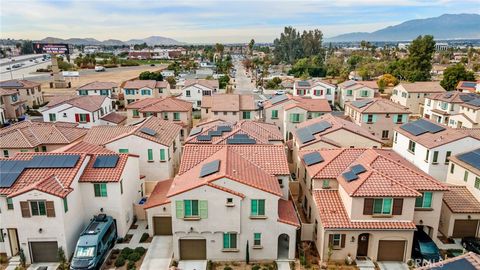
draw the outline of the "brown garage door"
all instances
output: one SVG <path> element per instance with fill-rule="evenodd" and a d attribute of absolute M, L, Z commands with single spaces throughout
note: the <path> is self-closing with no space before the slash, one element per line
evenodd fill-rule
<path fill-rule="evenodd" d="M 35 262 L 57 262 L 57 255 L 58 247 L 57 242 L 30 242 L 30 246 L 32 261 Z"/>
<path fill-rule="evenodd" d="M 404 259 L 405 247 L 405 241 L 401 240 L 380 240 L 378 250 L 377 261 L 403 261 Z"/>
<path fill-rule="evenodd" d="M 172 235 L 172 222 L 171 217 L 153 217 L 154 233 L 154 235 Z"/>
<path fill-rule="evenodd" d="M 190 239 L 181 239 L 180 241 L 179 239 L 180 247 L 180 259 L 183 260 L 206 260 L 206 240 L 202 239 L 203 240 L 195 239 L 196 240 Z"/>
<path fill-rule="evenodd" d="M 456 220 L 455 219 L 453 232 L 452 236 L 455 237 L 472 237 L 476 236 L 477 229 L 478 225 L 478 220 Z"/>

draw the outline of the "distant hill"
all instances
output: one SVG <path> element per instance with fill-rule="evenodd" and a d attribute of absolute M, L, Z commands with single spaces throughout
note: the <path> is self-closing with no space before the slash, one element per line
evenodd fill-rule
<path fill-rule="evenodd" d="M 366 32 L 356 32 L 340 35 L 326 39 L 327 42 L 356 41 L 366 40 L 367 41 L 406 41 L 415 39 L 417 36 L 426 34 L 433 35 L 435 39 L 476 39 L 480 38 L 480 14 L 445 14 L 438 17 L 423 19 L 410 20 L 397 25 L 387 27 L 370 33 Z"/>
<path fill-rule="evenodd" d="M 92 38 L 74 38 L 64 39 L 52 37 L 48 37 L 41 40 L 39 42 L 52 43 L 66 43 L 76 45 L 95 45 L 116 46 L 147 43 L 149 45 L 178 45 L 185 44 L 170 38 L 158 36 L 152 36 L 142 39 L 132 39 L 127 41 L 123 41 L 114 39 L 109 39 L 104 41 L 100 41 L 96 39 Z"/>

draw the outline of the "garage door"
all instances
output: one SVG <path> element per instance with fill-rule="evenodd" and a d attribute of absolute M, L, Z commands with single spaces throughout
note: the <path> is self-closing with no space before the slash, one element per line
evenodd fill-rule
<path fill-rule="evenodd" d="M 172 235 L 172 222 L 171 217 L 153 217 L 154 233 L 154 235 Z"/>
<path fill-rule="evenodd" d="M 378 250 L 377 261 L 404 261 L 405 245 L 406 241 L 400 240 L 380 240 Z"/>
<path fill-rule="evenodd" d="M 58 261 L 57 256 L 58 246 L 57 242 L 30 242 L 30 246 L 32 261 L 35 262 L 56 262 Z"/>
<path fill-rule="evenodd" d="M 455 220 L 454 225 L 453 233 L 452 236 L 455 237 L 472 237 L 476 236 L 477 228 L 478 224 L 478 220 Z"/>
<path fill-rule="evenodd" d="M 183 260 L 206 260 L 206 240 L 202 239 L 202 240 L 185 239 L 181 239 L 179 243 L 180 243 L 180 259 Z"/>

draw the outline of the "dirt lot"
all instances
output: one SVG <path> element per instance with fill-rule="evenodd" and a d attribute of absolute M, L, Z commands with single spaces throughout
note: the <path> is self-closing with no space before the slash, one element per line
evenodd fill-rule
<path fill-rule="evenodd" d="M 57 89 L 53 89 L 49 87 L 49 82 L 42 83 L 42 89 L 46 94 L 61 95 L 75 94 L 75 89 L 80 86 L 84 85 L 84 84 L 96 81 L 113 82 L 120 84 L 125 81 L 135 79 L 141 72 L 146 71 L 160 71 L 166 68 L 168 65 L 163 65 L 149 66 L 143 65 L 145 66 L 140 66 L 124 68 L 115 68 L 109 69 L 105 72 L 91 72 L 86 74 L 82 74 L 80 77 L 74 78 L 66 78 L 66 82 L 71 82 L 73 88 Z"/>

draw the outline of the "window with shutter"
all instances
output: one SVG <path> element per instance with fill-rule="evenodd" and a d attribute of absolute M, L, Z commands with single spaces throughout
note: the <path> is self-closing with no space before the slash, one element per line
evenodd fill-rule
<path fill-rule="evenodd" d="M 54 202 L 52 201 L 46 201 L 46 216 L 49 217 L 55 217 L 55 213 Z"/>
<path fill-rule="evenodd" d="M 29 217 L 27 218 L 31 217 L 31 214 L 29 204 L 27 201 L 23 201 L 21 202 L 20 203 L 21 210 L 22 216 L 23 217 Z"/>
<path fill-rule="evenodd" d="M 251 216 L 253 217 L 264 216 L 265 214 L 265 200 L 263 199 L 255 199 L 251 200 Z"/>
<path fill-rule="evenodd" d="M 368 198 L 364 199 L 364 205 L 363 214 L 366 215 L 372 215 L 373 213 L 373 204 L 374 200 L 371 198 Z"/>
<path fill-rule="evenodd" d="M 422 196 L 416 198 L 415 205 L 416 208 L 431 208 L 432 196 L 432 192 L 422 192 Z"/>
<path fill-rule="evenodd" d="M 151 149 L 147 149 L 148 161 L 151 162 L 153 161 L 153 150 Z"/>
<path fill-rule="evenodd" d="M 396 198 L 393 200 L 393 204 L 392 215 L 402 215 L 403 207 L 403 199 L 401 198 Z"/>
<path fill-rule="evenodd" d="M 208 216 L 208 201 L 206 200 L 200 200 L 198 205 L 199 211 L 199 215 L 201 219 L 206 219 Z"/>
<path fill-rule="evenodd" d="M 165 154 L 165 149 L 160 149 L 160 161 L 166 161 Z"/>
<path fill-rule="evenodd" d="M 176 201 L 176 217 L 179 218 L 184 218 L 184 201 Z"/>

